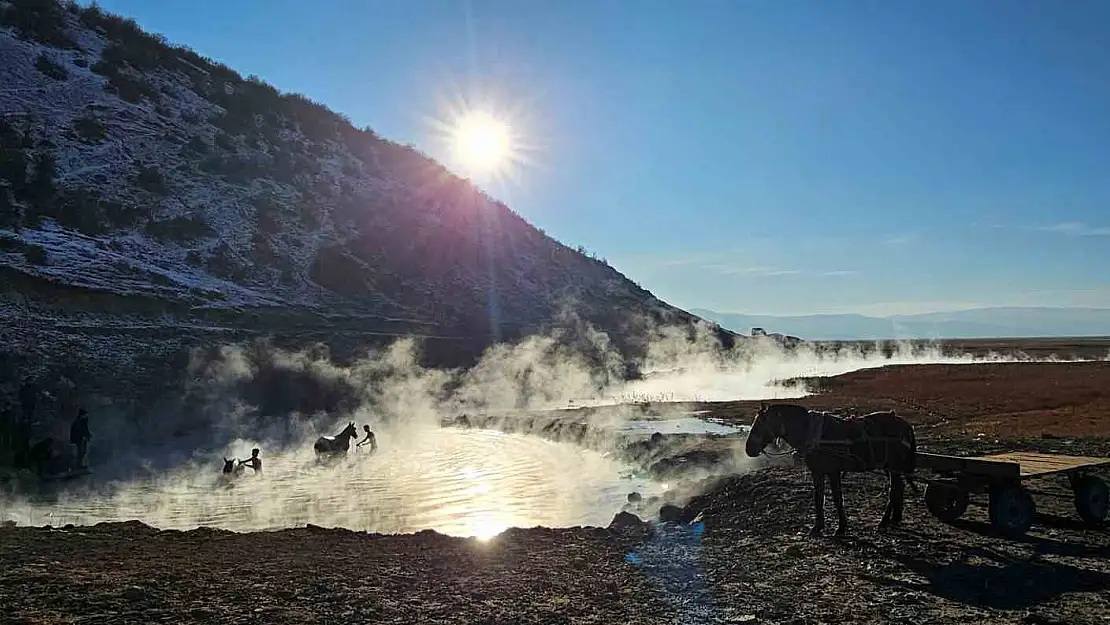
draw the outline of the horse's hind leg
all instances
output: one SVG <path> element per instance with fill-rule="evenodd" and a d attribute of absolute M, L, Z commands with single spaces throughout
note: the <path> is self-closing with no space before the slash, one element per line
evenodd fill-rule
<path fill-rule="evenodd" d="M 905 487 L 905 480 L 903 474 L 896 472 L 892 472 L 891 521 L 892 525 L 897 526 L 901 525 L 903 518 L 904 499 Z"/>
<path fill-rule="evenodd" d="M 810 536 L 820 536 L 824 528 L 824 501 L 826 476 L 823 472 L 811 471 L 814 487 L 814 496 L 815 522 L 810 532 Z"/>
<path fill-rule="evenodd" d="M 888 500 L 884 509 L 884 513 L 879 525 L 880 528 L 885 528 L 891 525 L 893 515 L 895 483 L 895 473 L 888 470 L 887 473 L 890 480 L 888 491 Z"/>
<path fill-rule="evenodd" d="M 833 498 L 838 518 L 838 527 L 834 535 L 841 536 L 847 534 L 848 522 L 843 503 L 842 482 L 842 474 L 838 471 L 831 473 L 830 478 Z"/>

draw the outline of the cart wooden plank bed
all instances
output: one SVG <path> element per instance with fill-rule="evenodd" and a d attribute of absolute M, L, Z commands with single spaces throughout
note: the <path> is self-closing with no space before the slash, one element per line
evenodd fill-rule
<path fill-rule="evenodd" d="M 1024 452 L 1013 452 L 973 457 L 953 456 L 918 452 L 916 467 L 930 471 L 936 475 L 927 481 L 925 497 L 927 507 L 934 516 L 946 521 L 953 521 L 965 513 L 971 494 L 987 494 L 989 498 L 988 512 L 992 525 L 1002 534 L 1013 537 L 1023 535 L 1031 526 L 1036 514 L 1035 505 L 1029 491 L 1023 485 L 1024 480 L 1063 475 L 1069 480 L 1078 514 L 1087 524 L 1096 525 L 1104 522 L 1110 509 L 1110 493 L 1104 480 L 1093 474 L 1094 471 L 1110 469 L 1110 458 Z"/>

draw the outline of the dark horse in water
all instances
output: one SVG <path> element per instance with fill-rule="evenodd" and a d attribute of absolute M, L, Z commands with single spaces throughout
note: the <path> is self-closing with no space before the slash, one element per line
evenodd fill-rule
<path fill-rule="evenodd" d="M 322 436 L 318 438 L 314 444 L 314 450 L 317 456 L 329 456 L 347 453 L 349 449 L 351 440 L 357 439 L 357 431 L 354 422 L 350 422 L 344 429 L 335 436 Z"/>
<path fill-rule="evenodd" d="M 905 482 L 909 481 L 914 493 L 918 491 L 912 475 L 915 467 L 916 441 L 912 426 L 892 411 L 875 412 L 849 419 L 791 404 L 761 404 L 747 439 L 746 452 L 751 458 L 760 455 L 768 444 L 775 439 L 785 440 L 803 460 L 812 475 L 814 490 L 815 522 L 810 535 L 820 535 L 824 528 L 824 500 L 826 476 L 830 482 L 838 519 L 837 536 L 847 533 L 847 518 L 844 511 L 841 479 L 844 472 L 886 471 L 890 480 L 888 502 L 879 527 L 897 526 L 902 522 Z"/>
<path fill-rule="evenodd" d="M 224 463 L 222 471 L 222 474 L 230 476 L 238 476 L 244 472 L 245 467 L 242 463 L 238 463 L 236 458 L 229 459 L 225 457 L 223 458 Z"/>

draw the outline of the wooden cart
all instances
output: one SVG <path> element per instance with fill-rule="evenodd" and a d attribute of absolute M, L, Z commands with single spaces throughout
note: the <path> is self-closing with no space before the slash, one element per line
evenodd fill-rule
<path fill-rule="evenodd" d="M 917 453 L 917 467 L 932 471 L 937 476 L 928 480 L 925 495 L 926 507 L 939 519 L 950 522 L 962 516 L 967 509 L 970 494 L 987 494 L 989 498 L 988 515 L 991 523 L 1002 535 L 1017 538 L 1027 532 L 1035 518 L 1036 508 L 1029 490 L 1022 484 L 1026 479 L 1066 474 L 1074 496 L 1074 504 L 1079 517 L 1089 525 L 1103 524 L 1110 509 L 1110 492 L 1105 481 L 1093 474 L 1093 470 L 1110 468 L 1110 458 L 1087 457 L 1023 452 L 1013 452 L 977 457 L 967 457 Z"/>

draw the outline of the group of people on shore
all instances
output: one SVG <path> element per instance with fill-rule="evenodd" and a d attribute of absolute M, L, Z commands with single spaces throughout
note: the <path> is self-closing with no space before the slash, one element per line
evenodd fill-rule
<path fill-rule="evenodd" d="M 26 378 L 18 391 L 20 409 L 18 418 L 10 415 L 0 422 L 0 465 L 5 464 L 4 459 L 15 468 L 32 470 L 42 475 L 50 473 L 88 469 L 88 458 L 89 444 L 92 438 L 89 413 L 85 408 L 68 402 L 62 402 L 61 411 L 72 410 L 74 415 L 69 428 L 69 444 L 73 451 L 72 461 L 65 463 L 58 460 L 64 460 L 64 453 L 59 457 L 56 453 L 55 438 L 48 435 L 37 441 L 32 442 L 32 431 L 41 392 L 34 380 Z M 249 459 L 237 461 L 240 466 L 252 468 L 255 474 L 262 474 L 262 462 L 259 448 L 254 448 Z M 365 437 L 356 444 L 356 449 L 368 444 L 372 454 L 377 448 L 376 438 L 369 425 L 363 425 Z"/>
<path fill-rule="evenodd" d="M 25 380 L 18 393 L 20 409 L 18 417 L 8 416 L 0 428 L 0 451 L 4 452 L 10 464 L 19 469 L 30 469 L 40 473 L 48 473 L 55 464 L 55 438 L 48 436 L 32 443 L 32 428 L 38 407 L 40 391 L 36 383 L 29 378 Z M 88 455 L 89 443 L 92 437 L 88 411 L 83 407 L 63 404 L 62 409 L 75 411 L 75 415 L 70 423 L 69 432 L 69 443 L 75 452 L 69 470 L 87 469 L 88 463 Z"/>

